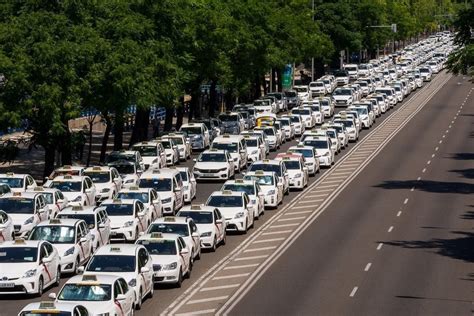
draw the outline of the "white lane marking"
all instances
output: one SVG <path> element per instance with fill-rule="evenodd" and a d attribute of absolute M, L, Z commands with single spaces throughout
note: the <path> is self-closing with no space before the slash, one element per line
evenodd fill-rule
<path fill-rule="evenodd" d="M 199 292 L 211 291 L 225 289 L 234 288 L 240 286 L 240 284 L 230 284 L 228 285 L 218 286 L 202 288 Z"/>
<path fill-rule="evenodd" d="M 333 179 L 343 179 L 348 177 L 348 174 L 344 175 L 336 175 L 332 174 L 330 178 Z"/>
<path fill-rule="evenodd" d="M 337 183 L 341 183 L 342 179 L 338 179 L 340 180 L 330 180 L 324 181 L 323 185 L 324 184 Z"/>
<path fill-rule="evenodd" d="M 298 216 L 300 217 L 295 217 L 280 219 L 276 222 L 279 222 L 289 221 L 298 220 L 304 219 L 307 217 L 303 216 Z"/>
<path fill-rule="evenodd" d="M 388 230 L 389 234 L 393 229 L 394 228 L 392 225 Z"/>
<path fill-rule="evenodd" d="M 356 285 L 351 292 L 350 295 L 350 297 L 354 297 L 358 289 L 358 288 Z"/>
<path fill-rule="evenodd" d="M 262 236 L 275 235 L 280 234 L 284 234 L 294 232 L 291 230 L 282 230 L 284 231 L 269 232 L 265 232 L 261 234 Z"/>
<path fill-rule="evenodd" d="M 435 156 L 435 154 L 432 154 L 431 157 L 434 158 Z"/>
<path fill-rule="evenodd" d="M 323 197 L 327 197 L 328 193 L 320 193 L 322 194 L 310 195 L 305 196 L 305 198 L 310 198 Z"/>
<path fill-rule="evenodd" d="M 226 295 L 228 296 L 222 296 L 214 297 L 203 299 L 191 300 L 186 303 L 187 304 L 197 304 L 207 302 L 222 300 L 226 299 L 230 296 Z"/>
<path fill-rule="evenodd" d="M 397 213 L 397 217 L 401 217 L 400 216 L 402 213 L 402 211 L 400 211 Z"/>
<path fill-rule="evenodd" d="M 237 258 L 232 261 L 240 261 L 253 260 L 267 258 L 267 256 L 265 255 L 258 255 L 260 256 L 255 256 L 243 257 Z"/>
<path fill-rule="evenodd" d="M 321 182 L 321 187 L 319 188 L 333 188 L 333 191 L 335 187 L 339 186 L 339 184 L 327 184 L 327 183 L 325 180 L 322 184 Z M 340 183 L 340 181 L 337 182 Z"/>
<path fill-rule="evenodd" d="M 326 189 L 316 188 L 316 190 L 315 190 L 311 193 L 316 193 L 328 191 L 332 191 L 335 189 Z M 308 195 L 307 197 L 313 197 L 312 195 Z"/>
<path fill-rule="evenodd" d="M 313 207 L 315 206 L 309 205 L 305 205 L 301 206 L 295 206 L 291 208 L 293 209 L 308 209 Z"/>
<path fill-rule="evenodd" d="M 416 187 L 412 187 L 410 191 L 413 192 L 415 188 Z"/>
<path fill-rule="evenodd" d="M 439 141 L 440 145 L 443 141 L 441 140 Z"/>
<path fill-rule="evenodd" d="M 377 247 L 377 250 L 380 250 L 382 248 L 383 244 L 384 243 L 379 243 Z"/>
<path fill-rule="evenodd" d="M 257 264 L 249 264 L 247 265 L 233 266 L 226 267 L 222 270 L 229 270 L 242 269 L 247 268 L 254 267 L 259 265 L 259 263 L 255 263 Z"/>
<path fill-rule="evenodd" d="M 423 168 L 422 173 L 425 173 L 426 172 L 426 168 Z"/>
<path fill-rule="evenodd" d="M 304 211 L 288 212 L 283 215 L 285 216 L 290 216 L 302 214 L 311 213 L 314 211 L 312 210 L 306 210 L 308 211 Z"/>
<path fill-rule="evenodd" d="M 450 124 L 448 128 L 451 128 L 453 126 L 451 125 Z"/>
<path fill-rule="evenodd" d="M 244 250 L 243 252 L 245 253 L 252 252 L 257 252 L 262 251 L 269 250 L 277 248 L 277 246 L 269 246 L 269 247 L 253 248 Z"/>
<path fill-rule="evenodd" d="M 419 177 L 418 176 L 417 181 L 420 181 L 421 179 L 421 177 Z"/>
<path fill-rule="evenodd" d="M 267 239 L 255 241 L 254 240 L 253 244 L 261 243 L 265 243 L 279 241 L 286 239 L 287 238 L 282 237 L 281 238 L 277 238 Z"/>
<path fill-rule="evenodd" d="M 445 133 L 449 133 L 449 129 L 447 129 Z"/>
<path fill-rule="evenodd" d="M 266 229 L 280 228 L 285 227 L 295 226 L 299 226 L 301 224 L 299 223 L 287 223 L 289 224 L 276 225 L 272 225 Z"/>
<path fill-rule="evenodd" d="M 245 277 L 251 274 L 249 273 L 245 273 L 241 274 L 238 274 L 223 276 L 214 277 L 212 280 L 216 280 L 229 279 L 234 278 Z"/>
<path fill-rule="evenodd" d="M 407 204 L 409 199 L 407 198 L 405 198 L 404 202 L 405 206 Z"/>
<path fill-rule="evenodd" d="M 364 270 L 365 272 L 369 271 L 370 268 L 372 264 L 370 263 L 368 263 L 365 268 Z"/>
<path fill-rule="evenodd" d="M 209 309 L 205 310 L 201 310 L 190 312 L 174 314 L 177 316 L 197 315 L 210 314 L 214 314 L 216 310 L 217 309 Z"/>
<path fill-rule="evenodd" d="M 431 164 L 431 160 L 428 160 L 427 163 L 428 165 Z"/>
<path fill-rule="evenodd" d="M 299 204 L 304 204 L 318 202 L 324 201 L 324 198 L 320 198 L 322 199 L 305 200 L 302 200 L 297 203 Z"/>
<path fill-rule="evenodd" d="M 438 151 L 439 149 L 439 147 L 437 147 L 436 146 L 435 151 Z"/>
<path fill-rule="evenodd" d="M 445 138 L 445 135 L 442 135 L 442 138 Z"/>

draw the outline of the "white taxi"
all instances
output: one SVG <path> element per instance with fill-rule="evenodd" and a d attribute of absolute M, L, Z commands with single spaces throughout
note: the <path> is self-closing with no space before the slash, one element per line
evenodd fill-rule
<path fill-rule="evenodd" d="M 265 206 L 275 208 L 282 203 L 284 194 L 283 183 L 279 179 L 278 175 L 274 172 L 267 172 L 261 170 L 257 171 L 247 172 L 244 177 L 244 180 L 253 180 L 258 183 L 265 195 L 264 197 L 265 201 Z"/>
<path fill-rule="evenodd" d="M 174 234 L 151 233 L 144 235 L 137 240 L 136 244 L 142 245 L 149 251 L 153 266 L 153 282 L 159 284 L 175 284 L 178 289 L 181 285 L 184 277 L 189 277 L 192 269 L 191 251 L 181 236 Z"/>
<path fill-rule="evenodd" d="M 305 165 L 308 169 L 309 175 L 315 175 L 315 174 L 320 172 L 320 168 L 319 159 L 317 156 L 316 152 L 313 147 L 309 146 L 301 145 L 296 145 L 298 146 L 293 146 L 288 149 L 289 154 L 290 153 L 299 153 L 303 155 L 305 163 Z"/>
<path fill-rule="evenodd" d="M 166 168 L 157 170 L 149 171 L 143 174 L 140 180 L 139 188 L 152 188 L 157 191 L 161 200 L 163 215 L 174 215 L 184 204 L 183 183 L 181 177 L 180 172 L 175 169 Z"/>
<path fill-rule="evenodd" d="M 51 243 L 57 250 L 60 256 L 61 273 L 77 273 L 80 265 L 88 261 L 92 253 L 92 236 L 84 220 L 76 219 L 50 219 L 52 220 L 42 222 L 35 227 L 28 236 L 28 240 L 45 240 Z"/>
<path fill-rule="evenodd" d="M 36 182 L 31 175 L 27 174 L 17 174 L 12 172 L 8 172 L 0 175 L 0 184 L 7 184 L 10 188 L 12 192 L 24 192 L 29 189 L 32 189 L 37 186 Z"/>
<path fill-rule="evenodd" d="M 183 208 L 176 216 L 188 217 L 193 219 L 200 233 L 201 247 L 203 249 L 209 249 L 214 252 L 218 245 L 224 245 L 226 242 L 226 224 L 225 220 L 217 208 L 203 205 L 191 205 Z"/>
<path fill-rule="evenodd" d="M 249 207 L 255 219 L 258 219 L 264 212 L 265 203 L 264 198 L 264 194 L 259 186 L 256 181 L 250 180 L 237 179 L 235 180 L 229 180 L 225 182 L 220 191 L 226 191 L 244 192 L 248 195 L 249 199 Z"/>
<path fill-rule="evenodd" d="M 349 144 L 349 136 L 347 130 L 344 125 L 345 124 L 339 123 L 330 123 L 332 124 L 327 125 L 336 130 L 338 138 L 341 144 L 342 148 L 346 148 Z"/>
<path fill-rule="evenodd" d="M 141 201 L 129 199 L 116 199 L 112 200 L 105 200 L 99 208 L 102 208 L 106 211 L 111 223 L 110 241 L 120 241 L 124 242 L 131 241 L 135 241 L 138 237 L 140 232 L 144 232 L 148 228 L 150 215 L 146 213 L 145 207 Z"/>
<path fill-rule="evenodd" d="M 281 117 L 277 119 L 277 122 L 279 122 L 286 139 L 286 140 L 290 140 L 294 138 L 295 136 L 295 128 L 291 121 L 292 120 L 288 117 Z"/>
<path fill-rule="evenodd" d="M 49 187 L 51 180 L 58 176 L 70 175 L 73 176 L 82 176 L 84 171 L 86 168 L 85 166 L 77 165 L 64 165 L 62 166 L 57 168 L 47 177 L 45 177 L 45 180 L 43 184 L 44 187 Z"/>
<path fill-rule="evenodd" d="M 57 303 L 50 301 L 46 301 L 44 302 L 39 302 L 31 303 L 25 306 L 20 312 L 17 316 L 40 316 L 61 315 L 84 316 L 88 316 L 92 314 L 82 305 L 73 303 Z"/>
<path fill-rule="evenodd" d="M 304 124 L 306 128 L 313 128 L 316 123 L 315 117 L 314 117 L 311 109 L 310 108 L 306 108 L 298 107 L 300 108 L 296 108 L 292 109 L 291 114 L 294 115 L 300 115 Z"/>
<path fill-rule="evenodd" d="M 0 209 L 7 213 L 13 221 L 14 226 L 15 236 L 25 236 L 34 227 L 39 223 L 48 219 L 49 217 L 49 208 L 43 195 L 35 192 L 15 192 L 11 193 L 8 193 L 0 197 Z"/>
<path fill-rule="evenodd" d="M 225 218 L 227 231 L 237 231 L 246 234 L 249 228 L 254 226 L 254 217 L 252 212 L 249 208 L 249 198 L 247 194 L 243 192 L 223 191 L 216 191 L 211 194 L 206 203 L 207 206 L 211 206 L 217 208 Z"/>
<path fill-rule="evenodd" d="M 285 116 L 282 117 L 289 117 L 294 127 L 295 131 L 295 136 L 300 136 L 305 130 L 306 129 L 305 124 L 302 117 L 298 114 L 293 114 L 295 115 Z"/>
<path fill-rule="evenodd" d="M 5 212 L 2 210 L 0 210 L 0 243 L 6 241 L 10 241 L 14 239 L 14 227 L 12 218 Z"/>
<path fill-rule="evenodd" d="M 132 150 L 140 152 L 142 158 L 144 163 L 144 169 L 146 170 L 149 168 L 162 168 L 166 167 L 166 154 L 164 148 L 160 143 L 152 141 L 144 141 L 135 144 L 132 146 Z"/>
<path fill-rule="evenodd" d="M 94 311 L 93 316 L 110 315 L 134 315 L 135 292 L 122 277 L 114 275 L 107 275 L 97 274 L 95 275 L 81 275 L 75 276 L 66 281 L 58 295 L 55 293 L 49 293 L 49 298 L 54 299 L 56 303 L 72 303 L 81 304 L 90 311 Z"/>
<path fill-rule="evenodd" d="M 115 199 L 136 199 L 142 202 L 144 206 L 148 213 L 152 214 L 152 220 L 163 216 L 163 214 L 160 196 L 156 190 L 152 188 L 140 188 L 137 186 L 133 186 L 121 190 L 116 194 Z"/>
<path fill-rule="evenodd" d="M 199 232 L 197 226 L 191 218 L 181 217 L 175 217 L 167 216 L 156 220 L 151 224 L 147 232 L 148 234 L 155 233 L 160 233 L 175 234 L 182 237 L 186 244 L 190 248 L 192 261 L 200 259 L 201 255 L 201 242 Z"/>
<path fill-rule="evenodd" d="M 256 136 L 249 135 L 245 135 L 244 137 L 247 149 L 247 152 L 248 162 L 253 162 L 259 160 L 265 159 L 266 155 L 265 146 L 260 137 Z"/>
<path fill-rule="evenodd" d="M 85 268 L 81 266 L 84 276 L 97 274 L 104 275 L 115 275 L 123 278 L 127 282 L 128 286 L 134 289 L 135 293 L 135 309 L 140 310 L 144 299 L 148 296 L 152 297 L 154 293 L 153 272 L 152 260 L 147 250 L 144 246 L 135 244 L 118 244 L 114 245 L 107 245 L 98 249 Z"/>
<path fill-rule="evenodd" d="M 91 179 L 87 176 L 72 176 L 66 175 L 64 176 L 59 176 L 53 179 L 50 184 L 49 188 L 54 188 L 60 190 L 68 200 L 70 205 L 95 205 L 96 188 L 94 184 Z"/>
<path fill-rule="evenodd" d="M 13 241 L 7 241 L 0 244 L 0 294 L 35 294 L 41 297 L 44 289 L 52 285 L 59 285 L 60 279 L 60 260 L 58 252 L 48 241 L 26 241 L 22 239 L 17 239 Z"/>
<path fill-rule="evenodd" d="M 309 180 L 309 172 L 308 167 L 305 166 L 305 161 L 303 155 L 299 153 L 281 153 L 277 155 L 276 160 L 281 160 L 285 165 L 286 169 L 288 173 L 289 183 L 290 187 L 293 187 L 301 190 L 305 188 L 308 184 Z"/>
<path fill-rule="evenodd" d="M 289 194 L 289 182 L 288 173 L 285 166 L 282 161 L 275 160 L 271 160 L 265 159 L 267 160 L 258 161 L 254 163 L 249 167 L 249 171 L 256 171 L 258 170 L 275 172 L 279 178 L 280 182 L 282 182 L 285 194 Z"/>
<path fill-rule="evenodd" d="M 247 166 L 247 160 L 248 162 L 246 146 L 243 135 L 231 135 L 225 134 L 214 139 L 211 146 L 212 149 L 222 150 L 226 150 L 234 160 L 234 166 L 236 171 L 238 172 Z"/>
<path fill-rule="evenodd" d="M 165 151 L 166 159 L 166 164 L 167 166 L 171 166 L 177 164 L 179 161 L 179 152 L 178 147 L 174 141 L 173 139 L 156 138 L 154 141 L 160 143 L 163 147 Z"/>
<path fill-rule="evenodd" d="M 123 180 L 116 168 L 107 166 L 96 166 L 87 168 L 84 172 L 84 175 L 89 177 L 95 185 L 97 193 L 96 192 L 95 200 L 96 204 L 100 204 L 104 200 L 108 199 L 112 199 L 118 191 L 122 188 Z"/>
<path fill-rule="evenodd" d="M 110 167 L 114 167 L 119 173 L 123 180 L 122 184 L 122 188 L 139 185 L 138 184 L 140 177 L 143 172 L 137 163 L 130 161 L 116 161 L 107 165 Z"/>
<path fill-rule="evenodd" d="M 188 141 L 186 137 L 183 133 L 171 133 L 166 135 L 165 135 L 161 138 L 164 139 L 172 139 L 177 147 L 178 151 L 178 155 L 180 160 L 185 161 L 189 158 L 191 157 L 191 151 L 192 153 L 191 145 Z"/>
<path fill-rule="evenodd" d="M 235 176 L 235 164 L 233 159 L 230 154 L 227 150 L 209 149 L 201 153 L 197 159 L 195 159 L 195 164 L 193 168 L 193 174 L 197 180 L 211 180 L 222 179 L 226 180 L 231 178 Z"/>
<path fill-rule="evenodd" d="M 102 208 L 98 208 L 93 206 L 73 206 L 63 209 L 57 216 L 58 219 L 80 219 L 85 221 L 87 225 L 92 236 L 92 252 L 94 252 L 100 247 L 109 243 L 111 228 L 111 223 L 106 211 Z"/>
<path fill-rule="evenodd" d="M 313 147 L 316 151 L 321 166 L 329 167 L 333 164 L 335 160 L 333 151 L 331 147 L 331 141 L 329 137 L 325 136 L 309 136 L 303 141 L 303 145 Z"/>
<path fill-rule="evenodd" d="M 181 178 L 183 183 L 183 187 L 184 201 L 187 203 L 191 203 L 192 200 L 196 197 L 197 187 L 196 179 L 195 179 L 194 175 L 188 167 L 179 167 L 175 169 L 177 169 L 181 175 Z"/>
<path fill-rule="evenodd" d="M 37 186 L 33 190 L 29 190 L 26 192 L 34 192 L 41 193 L 45 199 L 47 204 L 49 208 L 49 218 L 55 218 L 58 213 L 67 206 L 69 202 L 67 198 L 63 194 L 60 190 L 51 188 L 46 188 L 41 186 Z"/>

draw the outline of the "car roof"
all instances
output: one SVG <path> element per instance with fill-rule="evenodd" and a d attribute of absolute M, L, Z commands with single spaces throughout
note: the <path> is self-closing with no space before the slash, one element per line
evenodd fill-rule
<path fill-rule="evenodd" d="M 122 278 L 121 276 L 110 274 L 106 274 L 94 273 L 96 274 L 78 275 L 74 276 L 65 282 L 65 284 L 79 284 L 77 283 L 91 284 L 91 285 L 95 283 L 102 284 L 112 284 L 118 279 Z"/>
<path fill-rule="evenodd" d="M 37 248 L 43 242 L 45 241 L 41 240 L 25 240 L 20 238 L 10 241 L 5 241 L 1 243 L 0 242 L 0 247 L 35 247 Z"/>
<path fill-rule="evenodd" d="M 58 213 L 58 216 L 62 214 L 96 214 L 99 209 L 98 207 L 94 206 L 67 206 Z"/>
<path fill-rule="evenodd" d="M 278 160 L 272 159 L 265 159 L 263 160 L 259 160 L 254 162 L 253 164 L 275 164 L 280 165 L 282 162 Z"/>
<path fill-rule="evenodd" d="M 112 171 L 110 170 L 114 167 L 110 166 L 93 166 L 85 169 L 84 172 L 95 172 Z"/>
<path fill-rule="evenodd" d="M 129 187 L 120 189 L 119 193 L 124 192 L 131 192 L 144 193 L 148 193 L 152 190 L 154 189 L 150 188 L 141 188 L 137 186 L 131 186 Z"/>
<path fill-rule="evenodd" d="M 137 239 L 137 241 L 140 240 L 147 240 L 145 241 L 154 240 L 171 240 L 175 241 L 180 237 L 178 234 L 166 233 L 147 233 L 149 234 L 145 234 Z"/>
<path fill-rule="evenodd" d="M 229 180 L 225 181 L 223 185 L 229 184 L 244 185 L 250 185 L 254 186 L 255 185 L 255 181 L 251 180 L 237 179 L 233 179 L 235 180 Z"/>
<path fill-rule="evenodd" d="M 59 192 L 60 190 L 56 188 L 51 188 L 40 186 L 38 186 L 32 189 L 27 189 L 26 192 L 36 193 L 41 194 L 47 192 L 45 193 L 50 193 Z"/>
<path fill-rule="evenodd" d="M 193 205 L 188 205 L 184 206 L 180 209 L 180 213 L 181 211 L 192 212 L 211 212 L 215 209 L 216 209 L 215 207 L 204 205 L 206 204 L 191 204 Z"/>
<path fill-rule="evenodd" d="M 47 220 L 41 222 L 36 225 L 39 226 L 68 226 L 72 227 L 76 226 L 79 222 L 84 221 L 80 219 L 69 218 L 65 219 L 55 219 L 57 218 L 53 219 Z"/>
<path fill-rule="evenodd" d="M 104 245 L 97 249 L 94 255 L 103 255 L 107 254 L 122 255 L 135 255 L 138 249 L 144 246 L 133 244 L 128 244 L 124 243 L 122 244 L 114 244 Z"/>
<path fill-rule="evenodd" d="M 175 176 L 177 174 L 179 174 L 179 171 L 175 169 L 169 168 L 162 168 L 160 169 L 148 170 L 142 174 L 141 178 L 171 178 Z"/>
<path fill-rule="evenodd" d="M 101 204 L 102 207 L 105 204 L 111 205 L 112 204 L 134 204 L 136 200 L 137 201 L 139 200 L 133 199 L 105 199 Z"/>
<path fill-rule="evenodd" d="M 0 197 L 0 199 L 13 198 L 22 198 L 33 199 L 37 197 L 37 196 L 41 194 L 41 192 L 32 192 L 29 191 L 25 192 L 9 192 Z"/>
<path fill-rule="evenodd" d="M 179 216 L 166 216 L 159 218 L 155 219 L 155 220 L 152 224 L 168 223 L 179 224 L 187 224 L 190 219 L 191 218 Z"/>
<path fill-rule="evenodd" d="M 225 191 L 215 191 L 211 193 L 211 196 L 242 196 L 246 193 L 237 191 L 223 190 Z"/>
<path fill-rule="evenodd" d="M 250 171 L 246 172 L 245 176 L 261 176 L 276 175 L 276 173 L 272 171 L 267 171 L 257 170 L 255 171 Z"/>
<path fill-rule="evenodd" d="M 24 174 L 9 172 L 5 173 L 0 174 L 0 177 L 5 178 L 5 177 L 14 178 L 23 178 L 30 175 L 28 174 Z"/>
<path fill-rule="evenodd" d="M 74 175 L 65 175 L 63 176 L 57 176 L 52 179 L 52 181 L 67 181 L 78 182 L 83 180 L 86 176 Z"/>

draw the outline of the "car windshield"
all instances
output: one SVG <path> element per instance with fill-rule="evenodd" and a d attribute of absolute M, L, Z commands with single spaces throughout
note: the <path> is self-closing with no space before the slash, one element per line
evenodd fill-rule
<path fill-rule="evenodd" d="M 113 203 L 111 204 L 102 204 L 100 205 L 105 207 L 108 215 L 111 216 L 133 216 L 134 214 L 134 208 L 133 204 Z"/>
<path fill-rule="evenodd" d="M 70 192 L 80 192 L 82 188 L 82 182 L 80 181 L 53 181 L 50 186 L 50 188 L 54 188 L 59 190 L 65 193 Z"/>
<path fill-rule="evenodd" d="M 184 144 L 183 139 L 182 137 L 170 137 L 176 145 L 182 145 Z"/>
<path fill-rule="evenodd" d="M 307 158 L 311 158 L 315 155 L 314 154 L 313 150 L 309 149 L 291 149 L 291 152 L 299 153 L 303 155 L 303 157 Z"/>
<path fill-rule="evenodd" d="M 47 204 L 54 204 L 54 202 L 53 193 L 46 192 L 42 192 L 42 194 L 45 199 Z"/>
<path fill-rule="evenodd" d="M 147 192 L 119 192 L 116 197 L 119 199 L 136 199 L 144 203 L 148 203 L 149 201 L 149 193 Z"/>
<path fill-rule="evenodd" d="M 118 165 L 114 165 L 114 166 L 120 174 L 135 174 L 136 172 L 135 166 L 132 164 L 120 164 Z"/>
<path fill-rule="evenodd" d="M 183 237 L 189 236 L 188 224 L 184 223 L 155 223 L 150 226 L 147 232 L 148 233 L 166 233 L 177 234 Z"/>
<path fill-rule="evenodd" d="M 266 128 L 268 129 L 264 129 L 264 133 L 267 135 L 274 136 L 275 134 L 275 132 L 273 128 Z"/>
<path fill-rule="evenodd" d="M 213 142 L 212 145 L 212 149 L 225 150 L 226 150 L 230 153 L 234 153 L 237 152 L 238 146 L 238 144 L 236 143 L 225 143 Z"/>
<path fill-rule="evenodd" d="M 359 115 L 363 114 L 367 114 L 368 113 L 367 108 L 359 108 L 359 107 L 355 109 L 359 114 Z"/>
<path fill-rule="evenodd" d="M 86 271 L 97 272 L 115 272 L 119 273 L 124 272 L 135 272 L 136 260 L 135 256 L 125 255 L 115 255 L 94 255 L 86 268 Z"/>
<path fill-rule="evenodd" d="M 95 226 L 95 218 L 94 214 L 64 214 L 63 212 L 59 212 L 61 213 L 58 213 L 57 218 L 64 219 L 77 219 L 84 220 L 90 229 L 94 228 Z"/>
<path fill-rule="evenodd" d="M 242 117 L 246 119 L 249 117 L 249 113 L 247 112 L 241 111 L 243 112 L 240 112 Z"/>
<path fill-rule="evenodd" d="M 247 147 L 257 147 L 257 143 L 258 143 L 256 139 L 247 139 L 245 140 Z"/>
<path fill-rule="evenodd" d="M 280 126 L 288 126 L 290 125 L 289 121 L 285 119 L 286 120 L 281 120 L 277 121 L 282 125 Z"/>
<path fill-rule="evenodd" d="M 352 90 L 346 89 L 338 89 L 334 91 L 334 95 L 350 95 L 352 94 Z"/>
<path fill-rule="evenodd" d="M 188 217 L 193 219 L 196 224 L 212 224 L 213 222 L 213 217 L 212 212 L 189 211 L 180 211 L 178 216 Z"/>
<path fill-rule="evenodd" d="M 351 127 L 355 126 L 354 125 L 354 122 L 351 120 L 337 120 L 339 121 L 334 121 L 334 123 L 338 123 L 343 124 L 346 128 Z"/>
<path fill-rule="evenodd" d="M 214 195 L 209 198 L 209 199 L 207 203 L 208 206 L 219 207 L 242 207 L 243 205 L 243 201 L 242 196 L 222 195 Z"/>
<path fill-rule="evenodd" d="M 285 97 L 288 97 L 293 98 L 297 96 L 297 93 L 294 91 L 288 91 L 284 92 Z"/>
<path fill-rule="evenodd" d="M 150 255 L 176 255 L 177 253 L 176 244 L 174 240 L 156 239 L 154 240 L 139 240 L 138 239 L 137 244 L 143 245 L 148 251 Z"/>
<path fill-rule="evenodd" d="M 336 138 L 336 132 L 332 130 L 328 130 L 327 132 L 326 130 L 326 133 L 329 137 L 334 138 Z"/>
<path fill-rule="evenodd" d="M 107 183 L 111 181 L 111 176 L 110 172 L 99 172 L 93 171 L 95 172 L 85 172 L 85 175 L 90 177 L 93 182 L 96 183 Z"/>
<path fill-rule="evenodd" d="M 21 263 L 36 262 L 37 258 L 37 253 L 38 249 L 34 247 L 0 247 L 0 263 Z"/>
<path fill-rule="evenodd" d="M 300 123 L 300 118 L 296 116 L 293 116 L 289 119 L 291 119 L 291 122 L 296 123 Z"/>
<path fill-rule="evenodd" d="M 377 92 L 381 92 L 382 93 L 390 96 L 392 95 L 392 91 L 387 89 L 383 89 L 385 90 L 377 90 Z"/>
<path fill-rule="evenodd" d="M 224 184 L 222 190 L 226 190 L 238 192 L 243 192 L 248 194 L 246 195 L 255 195 L 255 189 L 254 185 L 250 185 L 234 184 Z"/>
<path fill-rule="evenodd" d="M 305 145 L 315 147 L 313 148 L 322 149 L 327 149 L 328 147 L 328 142 L 323 140 L 305 140 L 304 143 Z"/>
<path fill-rule="evenodd" d="M 319 112 L 321 111 L 319 106 L 317 105 L 312 105 L 310 106 L 313 112 Z"/>
<path fill-rule="evenodd" d="M 171 191 L 172 189 L 172 180 L 168 178 L 162 178 L 164 179 L 156 178 L 146 178 L 144 179 L 142 178 L 139 183 L 139 187 L 142 188 L 152 188 L 156 190 L 157 191 L 162 192 Z"/>
<path fill-rule="evenodd" d="M 308 91 L 308 88 L 306 87 L 294 87 L 294 89 L 295 91 L 300 93 L 304 93 Z"/>
<path fill-rule="evenodd" d="M 225 162 L 227 161 L 226 156 L 225 154 L 221 153 L 203 153 L 199 156 L 198 161 L 199 162 Z"/>
<path fill-rule="evenodd" d="M 201 127 L 193 127 L 190 126 L 186 127 L 181 127 L 180 131 L 186 134 L 187 135 L 201 135 L 202 131 L 201 132 Z"/>
<path fill-rule="evenodd" d="M 252 180 L 256 181 L 259 185 L 263 186 L 268 185 L 274 185 L 274 180 L 273 176 L 269 175 L 263 175 L 259 176 L 255 175 L 250 175 L 248 176 L 244 176 L 244 180 Z"/>
<path fill-rule="evenodd" d="M 144 157 L 153 157 L 158 156 L 157 148 L 156 144 L 155 146 L 151 146 L 135 145 L 134 147 L 133 145 L 133 150 L 140 152 L 141 156 Z"/>
<path fill-rule="evenodd" d="M 278 93 L 270 93 L 266 96 L 272 96 L 276 98 L 277 100 L 281 100 L 282 98 L 282 94 Z"/>
<path fill-rule="evenodd" d="M 0 178 L 0 183 L 9 185 L 10 188 L 23 188 L 23 184 L 24 182 L 23 178 Z"/>
<path fill-rule="evenodd" d="M 99 284 L 95 285 L 85 284 L 76 284 L 70 283 L 64 285 L 58 297 L 58 301 L 111 301 L 111 285 L 107 284 Z"/>
<path fill-rule="evenodd" d="M 131 154 L 117 153 L 111 153 L 106 159 L 106 163 L 110 163 L 121 160 L 130 161 L 134 162 L 136 160 L 135 155 Z"/>
<path fill-rule="evenodd" d="M 293 109 L 292 112 L 292 114 L 306 115 L 310 115 L 310 110 L 306 109 Z"/>
<path fill-rule="evenodd" d="M 234 115 L 222 114 L 223 115 L 219 115 L 218 118 L 223 122 L 236 121 L 240 120 L 239 119 L 238 115 Z"/>
<path fill-rule="evenodd" d="M 283 162 L 285 165 L 287 169 L 291 169 L 295 170 L 295 169 L 299 170 L 301 169 L 300 162 L 295 160 L 284 160 Z"/>
<path fill-rule="evenodd" d="M 185 171 L 180 171 L 180 173 L 182 181 L 186 181 L 185 182 L 189 181 L 188 177 L 188 173 Z"/>
<path fill-rule="evenodd" d="M 249 171 L 256 171 L 260 170 L 263 171 L 274 172 L 279 176 L 281 176 L 281 169 L 279 165 L 277 164 L 269 164 L 259 163 L 255 163 L 250 166 Z"/>
<path fill-rule="evenodd" d="M 345 71 L 336 71 L 334 74 L 335 77 L 347 77 L 347 72 Z"/>
<path fill-rule="evenodd" d="M 29 236 L 29 240 L 46 240 L 54 244 L 71 244 L 75 243 L 75 228 L 70 226 L 50 225 L 52 226 L 36 226 L 32 231 Z"/>
<path fill-rule="evenodd" d="M 334 128 L 337 132 L 338 133 L 343 133 L 344 132 L 342 127 L 340 126 L 332 126 L 332 128 Z"/>
<path fill-rule="evenodd" d="M 171 149 L 171 141 L 167 140 L 163 140 L 160 142 L 165 149 Z"/>
<path fill-rule="evenodd" d="M 357 67 L 346 67 L 344 68 L 348 71 L 357 71 L 358 70 Z"/>
<path fill-rule="evenodd" d="M 34 199 L 18 197 L 14 197 L 12 198 L 4 198 L 0 199 L 0 210 L 2 210 L 9 214 L 33 214 L 35 209 L 34 204 Z"/>

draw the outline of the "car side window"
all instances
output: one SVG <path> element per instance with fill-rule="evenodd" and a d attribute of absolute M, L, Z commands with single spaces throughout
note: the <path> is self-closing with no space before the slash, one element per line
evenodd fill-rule
<path fill-rule="evenodd" d="M 145 266 L 149 259 L 149 257 L 145 249 L 139 249 L 138 256 L 138 262 L 139 272 L 141 268 Z"/>
<path fill-rule="evenodd" d="M 46 257 L 48 257 L 48 252 L 46 248 L 45 244 L 42 244 L 40 248 L 40 258 L 39 256 L 40 260 L 41 260 Z"/>
<path fill-rule="evenodd" d="M 122 293 L 120 294 L 126 294 L 128 292 L 129 288 L 127 282 L 122 278 L 117 281 L 119 282 L 121 289 Z"/>
<path fill-rule="evenodd" d="M 178 248 L 180 252 L 181 252 L 181 251 L 185 246 L 184 247 L 184 242 L 181 237 L 178 237 Z"/>
<path fill-rule="evenodd" d="M 195 221 L 190 221 L 190 224 L 189 222 L 191 229 L 191 231 L 192 233 L 197 232 L 197 227 L 195 223 L 193 222 Z"/>
<path fill-rule="evenodd" d="M 123 294 L 122 289 L 118 280 L 116 282 L 115 280 L 114 287 L 114 299 L 116 299 L 118 295 Z"/>
<path fill-rule="evenodd" d="M 47 252 L 47 256 L 51 255 L 52 254 L 54 250 L 52 245 L 48 243 L 46 243 L 42 245 L 45 247 L 45 248 Z"/>

